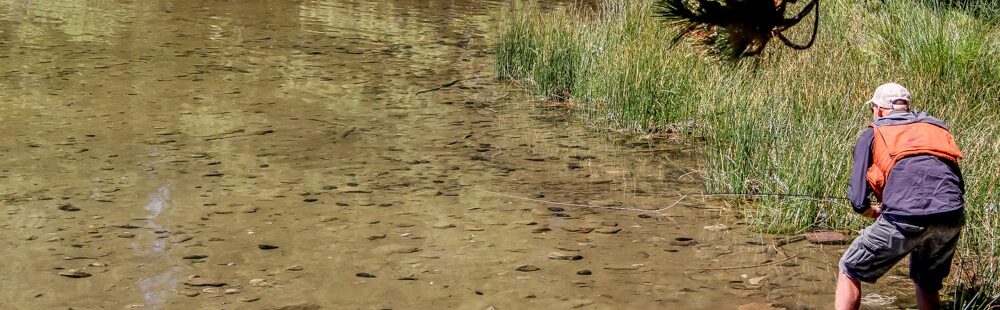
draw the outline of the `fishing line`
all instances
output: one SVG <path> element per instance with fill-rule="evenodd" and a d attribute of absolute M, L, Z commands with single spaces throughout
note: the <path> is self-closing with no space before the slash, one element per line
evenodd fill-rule
<path fill-rule="evenodd" d="M 478 190 L 487 193 L 499 196 L 516 199 L 540 203 L 552 205 L 583 208 L 605 209 L 623 211 L 653 212 L 660 213 L 669 209 L 675 206 L 688 197 L 690 195 L 683 195 L 675 202 L 669 206 L 664 208 L 654 210 L 637 208 L 620 207 L 600 206 L 581 204 L 568 203 L 553 201 L 532 198 L 496 192 L 489 191 L 481 189 L 476 189 Z"/>
<path fill-rule="evenodd" d="M 679 199 L 669 206 L 659 209 L 647 209 L 623 207 L 599 206 L 583 204 L 570 203 L 532 198 L 504 193 L 490 191 L 481 189 L 476 189 L 482 192 L 504 197 L 521 200 L 551 205 L 582 208 L 603 209 L 622 211 L 653 212 L 660 213 L 674 207 L 687 198 L 691 196 L 709 197 L 726 196 L 757 197 L 767 196 L 770 197 L 795 198 L 805 199 L 829 202 L 847 201 L 847 198 L 798 194 L 786 194 L 768 193 L 760 194 L 738 193 L 710 193 L 686 195 L 681 195 Z"/>
<path fill-rule="evenodd" d="M 772 197 L 795 198 L 810 200 L 831 202 L 848 201 L 850 200 L 844 197 L 822 196 L 817 195 L 799 194 L 766 193 L 751 194 L 750 193 L 721 192 L 723 193 L 705 193 L 698 196 L 706 196 L 710 197 L 715 196 L 728 196 L 751 197 Z"/>

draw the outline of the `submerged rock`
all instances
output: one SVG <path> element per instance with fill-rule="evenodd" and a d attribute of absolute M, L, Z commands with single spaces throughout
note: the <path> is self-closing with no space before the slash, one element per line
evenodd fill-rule
<path fill-rule="evenodd" d="M 622 228 L 616 227 L 600 227 L 602 228 L 598 228 L 594 231 L 597 233 L 606 234 L 616 234 L 621 231 L 622 231 Z"/>
<path fill-rule="evenodd" d="M 221 287 L 226 285 L 227 283 L 223 281 L 203 278 L 197 277 L 198 278 L 193 278 L 183 283 L 184 285 L 198 287 Z"/>
<path fill-rule="evenodd" d="M 684 247 L 693 245 L 697 243 L 694 239 L 687 237 L 678 237 L 671 241 L 670 240 L 670 244 L 676 246 L 684 246 Z"/>
<path fill-rule="evenodd" d="M 57 273 L 61 276 L 71 278 L 84 278 L 92 276 L 91 274 L 80 270 L 74 269 L 70 269 L 59 273 Z"/>
<path fill-rule="evenodd" d="M 532 265 L 524 265 L 517 267 L 515 270 L 522 272 L 532 272 L 540 270 L 540 268 L 536 266 Z"/>
<path fill-rule="evenodd" d="M 63 203 L 58 206 L 58 209 L 62 211 L 70 212 L 74 212 L 82 210 L 80 208 L 76 207 L 69 203 Z"/>
<path fill-rule="evenodd" d="M 558 260 L 580 260 L 584 258 L 583 256 L 574 254 L 569 254 L 557 252 L 553 252 L 547 255 L 549 259 Z"/>

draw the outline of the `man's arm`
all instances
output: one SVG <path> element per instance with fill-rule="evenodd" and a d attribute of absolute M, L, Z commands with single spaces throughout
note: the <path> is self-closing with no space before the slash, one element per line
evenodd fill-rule
<path fill-rule="evenodd" d="M 871 205 L 870 197 L 873 191 L 867 181 L 867 172 L 872 163 L 872 149 L 874 133 L 873 128 L 866 128 L 860 135 L 856 143 L 854 153 L 854 160 L 851 175 L 849 181 L 849 188 L 848 197 L 854 211 L 860 214 L 870 213 Z"/>

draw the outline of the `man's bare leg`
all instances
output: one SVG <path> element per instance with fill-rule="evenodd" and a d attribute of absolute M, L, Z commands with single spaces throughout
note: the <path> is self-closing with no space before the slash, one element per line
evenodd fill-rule
<path fill-rule="evenodd" d="M 860 308 L 860 282 L 848 276 L 841 270 L 838 277 L 835 301 L 835 308 L 838 310 L 856 310 Z"/>
<path fill-rule="evenodd" d="M 939 291 L 926 291 L 921 289 L 919 285 L 915 285 L 916 289 L 916 298 L 919 310 L 928 310 L 939 309 L 940 305 L 940 298 Z"/>

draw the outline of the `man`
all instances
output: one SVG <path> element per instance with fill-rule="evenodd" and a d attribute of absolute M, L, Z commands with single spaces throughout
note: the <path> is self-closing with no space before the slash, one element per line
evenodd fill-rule
<path fill-rule="evenodd" d="M 867 104 L 872 110 L 874 122 L 862 132 L 855 146 L 853 170 L 849 183 L 849 198 L 855 212 L 877 220 L 872 225 L 864 229 L 841 258 L 836 295 L 836 309 L 858 309 L 860 305 L 860 282 L 874 283 L 905 256 L 910 254 L 910 276 L 915 284 L 919 309 L 935 309 L 940 306 L 939 294 L 943 281 L 950 272 L 951 263 L 964 219 L 964 182 L 957 162 L 962 156 L 951 134 L 943 122 L 922 112 L 910 111 L 910 92 L 900 84 L 888 83 L 878 87 Z M 881 205 L 872 206 L 870 198 L 873 193 Z"/>

